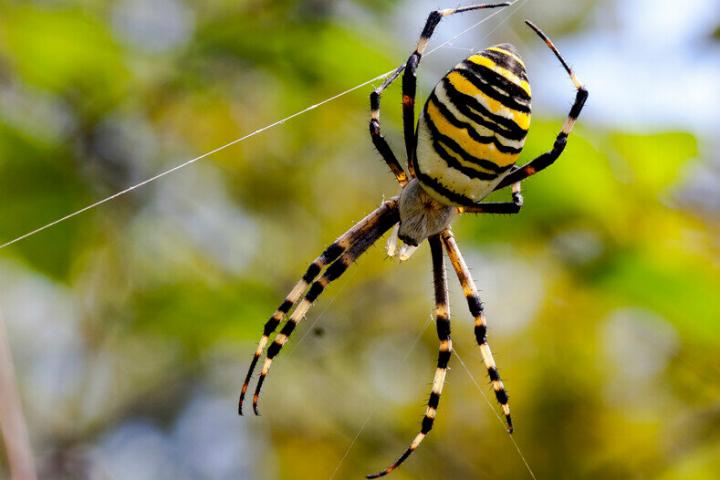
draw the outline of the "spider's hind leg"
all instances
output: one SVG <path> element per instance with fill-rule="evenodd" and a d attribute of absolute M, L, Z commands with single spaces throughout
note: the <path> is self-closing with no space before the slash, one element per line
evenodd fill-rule
<path fill-rule="evenodd" d="M 339 277 L 345 270 L 381 236 L 398 221 L 397 199 L 393 198 L 385 202 L 377 209 L 368 215 L 340 237 L 320 256 L 312 263 L 303 277 L 292 290 L 265 325 L 263 333 L 248 370 L 240 395 L 238 411 L 242 416 L 242 408 L 250 380 L 258 361 L 269 341 L 269 337 L 291 310 L 295 307 L 283 328 L 267 349 L 267 357 L 263 366 L 253 398 L 253 407 L 256 414 L 260 391 L 273 359 L 279 352 L 296 326 L 303 318 L 315 300 L 328 284 Z M 325 267 L 328 267 L 319 279 L 315 280 Z"/>
<path fill-rule="evenodd" d="M 415 49 L 410 55 L 406 63 L 400 66 L 378 87 L 371 93 L 370 98 L 371 109 L 370 132 L 374 144 L 385 160 L 402 187 L 409 181 L 405 172 L 380 131 L 380 99 L 383 92 L 403 73 L 402 88 L 403 132 L 410 175 L 414 177 L 413 159 L 416 147 L 415 122 L 416 71 L 430 39 L 442 18 L 455 14 L 474 10 L 510 6 L 509 2 L 490 4 L 480 4 L 434 11 L 429 14 Z"/>
<path fill-rule="evenodd" d="M 551 150 L 541 155 L 507 175 L 494 190 L 498 190 L 527 178 L 546 168 L 556 161 L 564 151 L 569 136 L 577 119 L 581 112 L 589 95 L 588 91 L 561 55 L 549 37 L 530 21 L 526 20 L 526 24 L 542 39 L 555 55 L 566 71 L 576 89 L 576 94 L 574 102 L 562 127 L 556 138 Z"/>
<path fill-rule="evenodd" d="M 402 82 L 402 96 L 404 137 L 408 161 L 409 170 L 414 176 L 414 167 L 416 143 L 415 107 L 415 101 L 417 86 L 416 71 L 430 39 L 441 20 L 445 17 L 474 10 L 510 6 L 510 2 L 489 4 L 479 4 L 433 11 L 429 14 L 415 49 L 410 55 L 405 65 Z"/>
<path fill-rule="evenodd" d="M 464 206 L 457 209 L 462 213 L 485 214 L 516 214 L 520 212 L 524 202 L 521 190 L 521 185 L 519 181 L 512 185 L 512 202 L 497 202 L 477 203 L 471 206 Z"/>

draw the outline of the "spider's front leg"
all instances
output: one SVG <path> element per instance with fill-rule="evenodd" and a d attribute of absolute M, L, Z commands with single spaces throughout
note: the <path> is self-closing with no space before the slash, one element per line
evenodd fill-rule
<path fill-rule="evenodd" d="M 448 298 L 447 276 L 444 263 L 442 246 L 439 235 L 434 235 L 428 238 L 431 249 L 435 298 L 436 304 L 435 313 L 437 333 L 440 344 L 439 348 L 437 364 L 430 395 L 420 431 L 406 450 L 393 464 L 382 471 L 367 476 L 368 479 L 378 478 L 387 475 L 399 466 L 420 444 L 432 428 L 445 382 L 448 364 L 452 353 L 452 344 L 450 336 L 450 314 Z"/>
<path fill-rule="evenodd" d="M 316 299 L 329 284 L 341 276 L 349 266 L 398 221 L 398 202 L 396 197 L 387 201 L 340 237 L 317 259 L 312 263 L 303 277 L 293 289 L 266 324 L 263 333 L 248 370 L 240 395 L 238 410 L 242 416 L 242 408 L 251 378 L 258 361 L 269 341 L 269 337 L 275 330 L 283 319 L 290 313 L 288 320 L 267 349 L 267 356 L 262 368 L 253 397 L 253 408 L 255 413 L 259 414 L 257 407 L 262 386 L 271 366 L 273 359 L 280 351 L 297 325 L 301 322 Z M 326 266 L 327 268 L 319 279 L 315 280 Z"/>
<path fill-rule="evenodd" d="M 368 229 L 377 222 L 379 217 L 385 210 L 384 204 L 379 209 L 371 213 L 338 238 L 319 256 L 310 264 L 302 278 L 297 283 L 269 319 L 264 326 L 262 335 L 257 347 L 243 383 L 238 404 L 238 414 L 243 415 L 242 408 L 252 375 L 260 358 L 266 347 L 270 337 L 316 278 L 327 266 L 336 260 L 362 236 L 366 234 Z"/>
<path fill-rule="evenodd" d="M 480 348 L 481 355 L 489 376 L 496 398 L 502 409 L 505 416 L 509 434 L 513 432 L 513 427 L 507 393 L 502 382 L 492 353 L 487 340 L 487 324 L 482 303 L 478 294 L 477 288 L 455 240 L 452 232 L 449 228 L 440 234 L 449 258 L 463 289 L 471 315 L 474 317 L 475 323 L 474 327 L 476 340 Z"/>

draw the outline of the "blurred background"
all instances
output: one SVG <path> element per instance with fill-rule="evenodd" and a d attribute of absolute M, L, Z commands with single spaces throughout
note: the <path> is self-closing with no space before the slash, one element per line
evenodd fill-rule
<path fill-rule="evenodd" d="M 329 288 L 278 358 L 264 390 L 261 417 L 236 415 L 238 392 L 264 322 L 318 252 L 398 188 L 367 135 L 369 85 L 45 231 L 0 250 L 0 315 L 4 321 L 37 469 L 42 479 L 348 479 L 380 470 L 399 456 L 418 430 L 436 363 L 430 259 L 426 246 L 403 265 L 384 257 L 383 241 Z M 472 51 L 503 42 L 515 43 L 525 60 L 533 86 L 533 123 L 523 159 L 529 159 L 549 149 L 575 96 L 573 86 L 551 52 L 522 23 L 530 17 L 550 34 L 590 91 L 590 99 L 560 161 L 524 184 L 525 207 L 518 216 L 465 216 L 455 223 L 456 234 L 487 307 L 490 342 L 511 397 L 518 446 L 539 479 L 715 479 L 720 471 L 720 163 L 718 135 L 720 68 L 720 9 L 716 0 L 668 1 L 521 0 L 422 60 L 418 90 L 423 98 L 446 71 Z M 249 1 L 117 0 L 0 1 L 0 244 L 392 69 L 408 57 L 430 9 L 456 6 L 456 1 L 305 0 Z M 434 431 L 391 479 L 517 479 L 532 478 L 498 419 L 462 293 L 450 271 L 454 344 L 468 371 L 454 358 Z M 398 154 L 402 152 L 399 87 L 384 94 L 383 131 Z M 449 18 L 440 24 L 431 49 L 491 14 L 487 11 Z M 0 446 L 0 478 L 9 478 L 7 450 Z"/>

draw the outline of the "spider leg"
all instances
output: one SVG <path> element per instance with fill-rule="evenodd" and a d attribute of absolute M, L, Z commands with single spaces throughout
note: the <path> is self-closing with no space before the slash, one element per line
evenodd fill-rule
<path fill-rule="evenodd" d="M 458 208 L 460 213 L 487 214 L 518 214 L 523 204 L 523 198 L 521 192 L 521 187 L 520 182 L 513 183 L 512 192 L 512 202 L 502 202 L 478 203 L 472 206 Z"/>
<path fill-rule="evenodd" d="M 447 277 L 444 262 L 442 244 L 438 234 L 427 238 L 430 245 L 433 267 L 434 288 L 436 305 L 435 312 L 437 333 L 440 343 L 436 370 L 430 395 L 420 431 L 406 450 L 393 464 L 382 471 L 365 477 L 371 479 L 382 477 L 390 473 L 406 460 L 409 456 L 419 445 L 432 428 L 443 388 L 447 371 L 447 366 L 451 356 L 452 346 L 450 335 L 450 315 L 448 299 Z"/>
<path fill-rule="evenodd" d="M 448 228 L 440 234 L 449 258 L 464 292 L 470 311 L 475 321 L 475 336 L 497 400 L 501 407 L 505 416 L 509 434 L 513 429 L 507 393 L 501 380 L 486 336 L 487 330 L 487 325 L 483 307 L 475 284 L 454 238 L 452 231 Z"/>
<path fill-rule="evenodd" d="M 319 256 L 311 263 L 303 276 L 285 298 L 264 326 L 263 332 L 243 383 L 238 404 L 238 414 L 243 415 L 242 408 L 252 375 L 259 359 L 267 345 L 270 336 L 289 312 L 297 303 L 310 285 L 326 266 L 335 261 L 371 229 L 381 221 L 382 217 L 394 208 L 396 203 L 395 199 L 391 199 L 380 207 L 365 217 L 337 239 Z"/>
<path fill-rule="evenodd" d="M 371 119 L 369 124 L 369 128 L 372 141 L 374 145 L 385 161 L 401 186 L 407 185 L 408 181 L 407 175 L 394 153 L 382 134 L 380 126 L 380 97 L 382 90 L 386 87 L 384 83 L 383 86 L 374 90 L 370 95 L 371 113 Z"/>
<path fill-rule="evenodd" d="M 405 64 L 401 65 L 389 76 L 385 80 L 382 85 L 374 90 L 370 95 L 371 113 L 370 130 L 373 142 L 388 164 L 402 186 L 408 181 L 405 173 L 385 140 L 380 133 L 379 115 L 380 111 L 380 97 L 383 91 L 399 77 L 404 70 L 402 86 L 403 130 L 409 169 L 411 176 L 414 176 L 413 160 L 416 146 L 415 119 L 414 107 L 416 92 L 416 71 L 421 58 L 426 49 L 428 42 L 440 20 L 444 17 L 472 10 L 509 6 L 509 2 L 492 4 L 481 4 L 433 11 L 429 15 L 415 49 L 411 54 Z"/>
<path fill-rule="evenodd" d="M 269 371 L 274 358 L 281 350 L 298 324 L 302 321 L 315 300 L 330 283 L 340 277 L 349 266 L 399 220 L 398 205 L 398 199 L 394 198 L 385 202 L 374 212 L 365 219 L 372 217 L 363 231 L 347 249 L 334 261 L 327 268 L 320 278 L 314 281 L 291 314 L 287 321 L 268 348 L 266 358 L 261 370 L 253 398 L 253 411 L 258 415 L 258 403 L 262 386 Z"/>
<path fill-rule="evenodd" d="M 550 39 L 536 26 L 531 22 L 526 19 L 526 24 L 537 33 L 540 37 L 552 51 L 564 67 L 577 91 L 575 99 L 567 118 L 561 130 L 558 134 L 551 150 L 539 156 L 506 176 L 498 185 L 495 190 L 501 189 L 509 185 L 513 184 L 533 175 L 549 166 L 559 158 L 566 146 L 568 137 L 571 132 L 575 122 L 580 114 L 588 97 L 589 93 L 566 62 Z"/>

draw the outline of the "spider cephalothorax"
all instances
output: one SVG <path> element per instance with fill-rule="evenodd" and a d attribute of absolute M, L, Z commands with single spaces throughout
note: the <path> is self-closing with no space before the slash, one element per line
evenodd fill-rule
<path fill-rule="evenodd" d="M 457 214 L 457 209 L 452 206 L 444 205 L 433 198 L 417 179 L 413 179 L 402 189 L 399 199 L 399 209 L 398 238 L 408 245 L 416 247 L 430 236 L 438 234 L 450 225 Z"/>
<path fill-rule="evenodd" d="M 487 322 L 477 289 L 449 226 L 456 216 L 463 213 L 518 213 L 523 205 L 519 182 L 552 164 L 564 150 L 568 136 L 589 94 L 546 35 L 531 22 L 525 21 L 543 40 L 563 65 L 576 89 L 576 96 L 567 118 L 549 151 L 519 167 L 514 164 L 521 152 L 530 123 L 530 87 L 524 65 L 516 49 L 508 44 L 499 44 L 466 58 L 441 79 L 427 100 L 417 125 L 415 119 L 416 70 L 434 30 L 443 17 L 472 10 L 505 6 L 509 3 L 475 5 L 431 12 L 415 49 L 404 64 L 397 68 L 370 96 L 371 111 L 370 132 L 373 143 L 402 187 L 400 195 L 388 200 L 342 235 L 311 263 L 306 272 L 267 322 L 242 387 L 239 404 L 240 415 L 253 371 L 267 346 L 266 356 L 253 397 L 253 408 L 256 414 L 260 392 L 273 361 L 322 291 L 385 233 L 392 229 L 387 248 L 388 256 L 396 255 L 398 238 L 405 243 L 399 251 L 400 260 L 406 260 L 420 244 L 427 240 L 431 250 L 435 296 L 435 315 L 439 344 L 437 365 L 427 406 L 420 430 L 406 451 L 391 466 L 367 478 L 376 478 L 390 473 L 416 449 L 433 426 L 452 351 L 446 275 L 443 255 L 445 251 L 463 289 L 470 313 L 474 319 L 474 334 L 496 398 L 505 416 L 509 433 L 513 429 L 508 399 L 487 340 Z M 407 173 L 380 131 L 380 98 L 383 91 L 402 74 L 403 129 L 407 158 Z M 481 203 L 491 192 L 512 186 L 510 202 Z M 268 347 L 269 338 L 284 319 L 285 324 Z"/>

